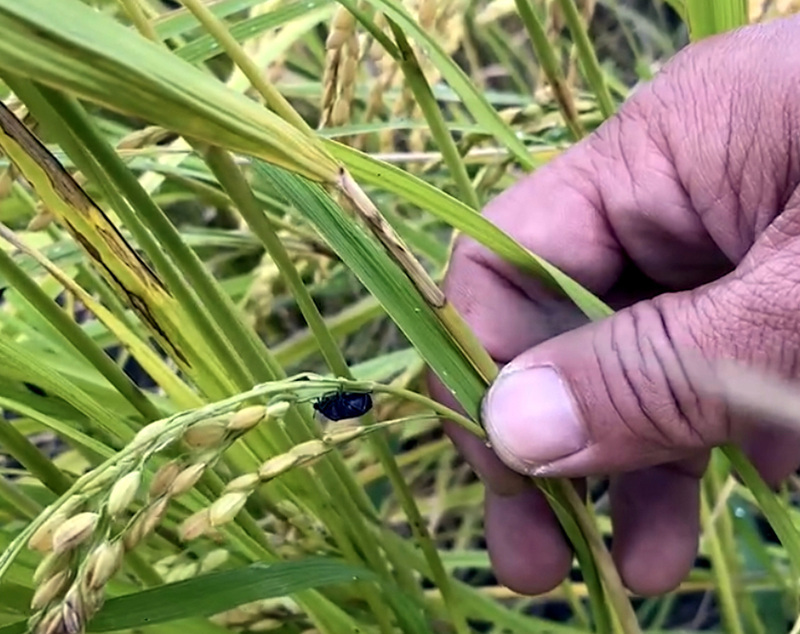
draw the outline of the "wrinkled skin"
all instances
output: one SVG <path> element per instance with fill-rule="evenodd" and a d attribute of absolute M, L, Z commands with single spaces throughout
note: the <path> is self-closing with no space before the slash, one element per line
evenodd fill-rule
<path fill-rule="evenodd" d="M 800 374 L 800 74 L 800 19 L 791 18 L 709 39 L 681 51 L 652 82 L 638 89 L 614 118 L 563 155 L 494 199 L 483 212 L 488 219 L 620 310 L 612 317 L 589 325 L 574 308 L 470 239 L 457 241 L 444 286 L 449 299 L 504 370 L 484 400 L 484 420 L 494 450 L 459 429 L 447 426 L 448 434 L 486 484 L 486 535 L 492 563 L 499 580 L 516 591 L 535 595 L 555 587 L 568 572 L 572 554 L 546 502 L 523 474 L 568 477 L 611 475 L 612 553 L 627 587 L 640 594 L 664 593 L 678 585 L 692 567 L 698 540 L 699 481 L 712 448 L 730 440 L 741 445 L 769 483 L 777 484 L 800 465 L 800 437 L 786 429 L 743 418 L 698 391 L 685 367 L 685 351 L 748 363 L 793 380 Z M 450 406 L 457 406 L 435 378 L 430 381 L 434 396 Z"/>

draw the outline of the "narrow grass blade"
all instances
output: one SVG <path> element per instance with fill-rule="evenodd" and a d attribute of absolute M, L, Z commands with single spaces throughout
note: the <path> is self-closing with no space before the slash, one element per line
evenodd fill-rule
<path fill-rule="evenodd" d="M 90 426 L 94 428 L 99 435 L 117 445 L 132 439 L 134 435 L 133 429 L 115 412 L 108 409 L 64 377 L 42 363 L 40 357 L 30 352 L 21 344 L 0 337 L 0 357 L 3 361 L 0 367 L 0 376 L 10 379 L 33 382 L 47 393 L 61 398 L 86 416 Z"/>
<path fill-rule="evenodd" d="M 45 429 L 50 430 L 75 446 L 81 447 L 86 455 L 95 457 L 97 461 L 106 460 L 113 456 L 114 450 L 87 434 L 75 428 L 76 426 L 67 422 L 61 417 L 49 416 L 41 412 L 39 408 L 34 408 L 20 402 L 0 396 L 0 406 L 4 409 L 27 417 Z"/>
<path fill-rule="evenodd" d="M 571 32 L 585 77 L 596 97 L 603 116 L 607 118 L 613 115 L 615 106 L 598 61 L 596 53 L 588 35 L 587 27 L 582 18 L 574 0 L 557 0 L 564 14 L 565 20 Z"/>
<path fill-rule="evenodd" d="M 18 267 L 4 250 L 0 249 L 0 268 L 16 290 L 24 294 L 26 299 L 57 331 L 74 352 L 84 356 L 129 402 L 136 409 L 148 420 L 159 419 L 159 411 L 148 398 L 121 369 L 67 313 L 62 310 L 37 284 Z M 16 239 L 13 233 L 4 226 L 0 224 L 0 235 L 10 242 L 16 242 L 18 246 L 22 246 Z"/>
<path fill-rule="evenodd" d="M 720 529 L 711 518 L 708 482 L 706 478 L 701 489 L 701 519 L 704 529 L 703 536 L 708 549 L 716 584 L 716 594 L 720 603 L 725 631 L 731 634 L 744 634 L 733 586 L 734 578 L 729 569 L 727 554 L 724 547 Z"/>
<path fill-rule="evenodd" d="M 22 433 L 9 421 L 0 421 L 0 445 L 5 453 L 11 456 L 27 469 L 30 474 L 56 494 L 60 494 L 67 490 L 70 484 L 70 479 L 54 465 L 52 461 L 47 457 Z"/>
<path fill-rule="evenodd" d="M 319 181 L 334 180 L 339 167 L 317 143 L 250 99 L 231 90 L 211 76 L 77 0 L 61 0 L 55 5 L 48 0 L 0 0 L 0 68 L 130 115 L 140 117 L 186 136 L 262 158 Z"/>
<path fill-rule="evenodd" d="M 288 23 L 314 9 L 331 4 L 333 0 L 296 0 L 267 13 L 243 20 L 230 26 L 229 32 L 237 41 L 242 42 L 255 37 L 266 31 L 280 27 Z M 205 34 L 176 49 L 175 54 L 190 63 L 196 64 L 207 60 L 223 51 L 222 45 L 209 34 Z"/>
<path fill-rule="evenodd" d="M 375 579 L 375 575 L 368 570 L 339 561 L 320 558 L 311 558 L 294 561 L 277 562 L 268 565 L 259 563 L 243 568 L 206 575 L 110 600 L 90 623 L 88 632 L 103 632 L 142 627 L 190 617 L 209 616 L 253 601 L 289 595 L 302 590 L 334 584 L 351 583 L 356 580 L 369 581 Z"/>
<path fill-rule="evenodd" d="M 800 532 L 793 522 L 780 498 L 770 489 L 750 462 L 740 448 L 729 445 L 722 448 L 725 455 L 744 483 L 753 495 L 764 515 L 788 554 L 791 563 L 792 575 L 792 584 L 796 591 L 800 577 Z"/>
<path fill-rule="evenodd" d="M 102 322 L 129 351 L 131 355 L 154 382 L 162 388 L 178 408 L 188 409 L 200 406 L 202 402 L 199 396 L 195 393 L 177 376 L 170 370 L 162 359 L 143 341 L 109 310 L 100 303 L 73 280 L 36 251 L 27 247 L 23 243 L 15 241 L 18 247 L 40 264 Z M 159 418 L 158 411 L 154 410 L 155 415 L 147 419 L 152 420 Z M 0 226 L 0 235 L 4 231 Z M 3 257 L 0 253 L 0 263 Z"/>
<path fill-rule="evenodd" d="M 528 33 L 539 63 L 547 78 L 566 124 L 576 141 L 585 135 L 583 128 L 578 118 L 578 114 L 572 94 L 566 82 L 556 54 L 547 37 L 545 29 L 531 0 L 515 0 L 518 11 Z"/>
<path fill-rule="evenodd" d="M 199 24 L 194 16 L 184 8 L 177 8 L 153 20 L 155 30 L 161 39 L 168 39 L 183 36 L 198 28 Z M 263 2 L 265 0 L 220 0 L 210 4 L 210 9 L 216 17 L 222 19 L 236 13 L 250 8 Z"/>
<path fill-rule="evenodd" d="M 209 574 L 108 600 L 100 611 L 88 624 L 87 632 L 106 632 L 151 626 L 194 617 L 207 617 L 255 601 L 285 596 L 307 589 L 374 579 L 374 575 L 367 570 L 340 561 L 321 558 L 311 558 L 294 561 L 277 562 L 270 565 L 259 563 L 243 568 Z M 26 632 L 25 621 L 0 628 L 0 634 L 10 634 Z"/>
<path fill-rule="evenodd" d="M 401 61 L 401 68 L 421 110 L 430 128 L 431 133 L 441 152 L 463 200 L 477 211 L 480 207 L 480 201 L 467 172 L 466 166 L 455 142 L 449 131 L 445 120 L 411 46 L 402 30 L 391 21 L 390 26 L 395 35 Z"/>
<path fill-rule="evenodd" d="M 686 19 L 689 27 L 690 37 L 693 42 L 712 35 L 733 29 L 747 24 L 749 19 L 748 12 L 747 0 L 715 0 L 711 3 L 707 0 L 686 0 L 685 5 Z"/>

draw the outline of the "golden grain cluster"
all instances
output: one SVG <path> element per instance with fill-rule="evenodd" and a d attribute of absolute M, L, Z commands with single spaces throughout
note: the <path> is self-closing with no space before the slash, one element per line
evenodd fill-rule
<path fill-rule="evenodd" d="M 268 406 L 256 405 L 245 407 L 230 415 L 221 415 L 185 423 L 185 416 L 155 422 L 143 428 L 117 459 L 87 475 L 85 483 L 44 516 L 28 541 L 29 548 L 45 554 L 34 575 L 36 588 L 31 604 L 33 613 L 29 624 L 37 634 L 54 634 L 58 632 L 82 632 L 87 622 L 103 605 L 105 584 L 122 568 L 124 555 L 156 531 L 167 513 L 171 501 L 192 491 L 205 472 L 234 441 L 263 421 L 283 416 L 288 408 L 286 402 Z M 150 479 L 145 494 L 143 484 L 148 467 L 163 451 L 180 445 L 182 456 L 164 462 Z"/>
<path fill-rule="evenodd" d="M 58 632 L 82 632 L 90 618 L 103 606 L 105 585 L 123 566 L 124 557 L 158 529 L 169 510 L 170 502 L 192 492 L 205 473 L 236 440 L 259 424 L 282 420 L 291 406 L 289 401 L 280 400 L 269 405 L 245 406 L 232 413 L 225 412 L 204 416 L 187 413 L 152 423 L 141 430 L 126 448 L 116 458 L 86 475 L 71 493 L 42 515 L 38 526 L 28 540 L 28 547 L 45 554 L 34 575 L 36 588 L 31 604 L 33 614 L 29 621 L 32 630 L 38 634 L 54 634 Z M 369 433 L 369 428 L 336 423 L 322 437 L 301 443 L 267 460 L 255 472 L 242 474 L 228 482 L 218 497 L 183 521 L 179 529 L 180 539 L 187 541 L 203 536 L 217 537 L 219 528 L 233 520 L 259 485 L 268 482 L 297 467 L 309 466 L 336 447 Z M 172 579 L 188 571 L 179 566 L 169 574 Z M 164 461 L 162 454 L 177 451 L 180 455 Z M 162 462 L 152 475 L 147 474 L 158 459 Z M 205 568 L 219 566 L 220 561 L 206 562 Z"/>

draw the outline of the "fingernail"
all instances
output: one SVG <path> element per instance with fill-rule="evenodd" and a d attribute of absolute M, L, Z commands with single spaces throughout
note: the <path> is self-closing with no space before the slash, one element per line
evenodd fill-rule
<path fill-rule="evenodd" d="M 516 470 L 529 473 L 536 471 L 557 460 L 570 455 L 586 447 L 589 441 L 586 430 L 569 388 L 553 366 L 540 365 L 531 367 L 519 368 L 508 366 L 500 374 L 490 389 L 483 404 L 483 415 L 488 435 L 496 453 L 510 466 Z"/>

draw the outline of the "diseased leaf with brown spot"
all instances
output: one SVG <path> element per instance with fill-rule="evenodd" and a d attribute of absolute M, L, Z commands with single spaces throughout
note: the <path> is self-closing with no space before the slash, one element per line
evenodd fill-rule
<path fill-rule="evenodd" d="M 0 147 L 34 188 L 41 199 L 66 228 L 91 259 L 105 279 L 119 294 L 147 327 L 163 350 L 200 386 L 207 384 L 215 369 L 208 366 L 192 342 L 203 341 L 202 336 L 193 329 L 191 320 L 155 273 L 127 241 L 101 208 L 97 206 L 54 157 L 24 125 L 4 106 L 0 103 Z"/>

